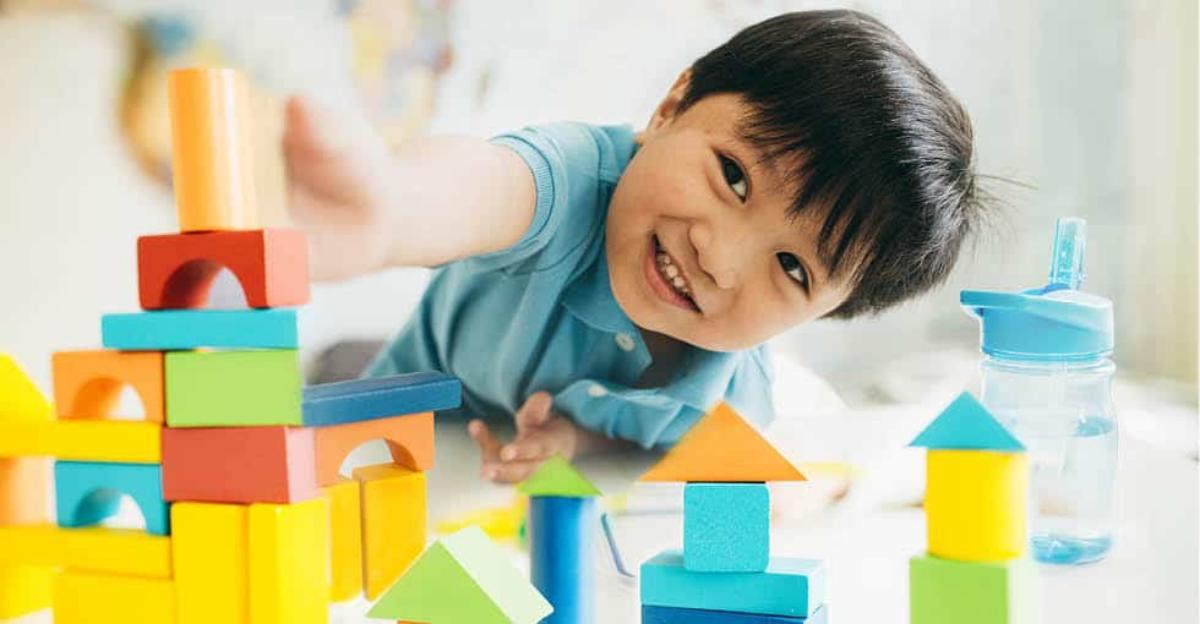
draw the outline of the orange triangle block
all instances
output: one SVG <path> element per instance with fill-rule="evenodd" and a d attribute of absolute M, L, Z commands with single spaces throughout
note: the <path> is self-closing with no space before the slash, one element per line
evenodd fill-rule
<path fill-rule="evenodd" d="M 804 475 L 731 407 L 723 401 L 706 415 L 653 467 L 640 477 L 639 481 L 682 482 L 743 482 L 806 481 Z"/>

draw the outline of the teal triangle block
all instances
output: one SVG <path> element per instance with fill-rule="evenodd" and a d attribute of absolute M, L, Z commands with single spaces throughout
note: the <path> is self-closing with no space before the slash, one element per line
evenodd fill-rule
<path fill-rule="evenodd" d="M 602 494 L 599 489 L 579 473 L 577 469 L 566 459 L 560 455 L 556 455 L 542 463 L 532 475 L 518 486 L 518 490 L 526 495 L 535 497 L 544 496 L 585 498 L 596 497 Z"/>
<path fill-rule="evenodd" d="M 964 392 L 953 402 L 911 442 L 909 446 L 932 449 L 959 450 L 988 450 L 1014 452 L 1026 450 L 1023 444 L 980 403 L 968 393 Z"/>

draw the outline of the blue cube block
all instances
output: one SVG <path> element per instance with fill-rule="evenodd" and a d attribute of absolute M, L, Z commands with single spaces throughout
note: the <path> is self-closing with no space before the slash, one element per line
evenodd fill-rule
<path fill-rule="evenodd" d="M 202 348 L 243 349 L 295 349 L 299 345 L 296 313 L 294 309 L 242 309 L 236 310 L 168 310 L 104 315 L 101 320 L 102 343 L 107 348 L 126 350 L 190 350 Z"/>
<path fill-rule="evenodd" d="M 641 602 L 645 605 L 798 617 L 808 617 L 825 602 L 826 575 L 822 561 L 789 557 L 772 557 L 765 572 L 695 572 L 684 569 L 682 551 L 668 550 L 642 564 L 640 578 Z"/>
<path fill-rule="evenodd" d="M 768 486 L 764 483 L 687 483 L 684 492 L 684 566 L 688 571 L 707 572 L 761 572 L 766 570 L 770 556 L 769 529 L 770 515 Z"/>
<path fill-rule="evenodd" d="M 820 607 L 808 618 L 707 610 L 652 606 L 642 606 L 642 624 L 827 624 L 827 607 Z"/>

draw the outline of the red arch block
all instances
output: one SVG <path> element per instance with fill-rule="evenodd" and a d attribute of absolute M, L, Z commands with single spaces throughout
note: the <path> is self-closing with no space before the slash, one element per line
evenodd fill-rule
<path fill-rule="evenodd" d="M 424 472 L 432 467 L 434 458 L 434 421 L 433 411 L 324 427 L 314 428 L 317 481 L 322 487 L 338 483 L 339 469 L 350 452 L 367 441 L 382 439 L 387 442 L 394 463 L 413 471 Z"/>
<path fill-rule="evenodd" d="M 248 306 L 257 308 L 301 305 L 309 300 L 307 244 L 304 234 L 300 230 L 282 229 L 244 230 L 143 236 L 138 239 L 139 296 L 142 309 L 175 309 L 204 307 L 213 281 L 221 268 L 228 268 L 240 281 Z"/>

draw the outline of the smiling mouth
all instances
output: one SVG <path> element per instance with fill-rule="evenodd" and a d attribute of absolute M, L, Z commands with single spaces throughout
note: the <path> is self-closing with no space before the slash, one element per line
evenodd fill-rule
<path fill-rule="evenodd" d="M 665 249 L 656 235 L 652 235 L 653 255 L 653 264 L 655 273 L 661 280 L 661 286 L 669 293 L 671 302 L 680 307 L 696 312 L 701 312 L 693 297 L 691 287 L 681 268 Z"/>

